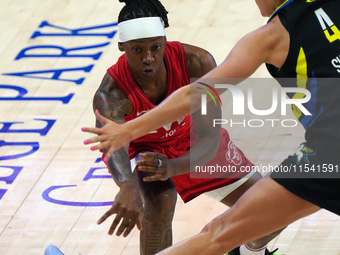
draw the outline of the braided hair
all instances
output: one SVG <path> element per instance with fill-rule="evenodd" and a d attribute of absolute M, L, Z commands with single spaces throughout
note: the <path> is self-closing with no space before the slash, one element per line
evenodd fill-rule
<path fill-rule="evenodd" d="M 118 19 L 118 23 L 129 20 L 137 18 L 148 17 L 161 17 L 164 22 L 164 26 L 165 28 L 169 27 L 168 19 L 167 15 L 168 13 L 162 4 L 159 0 L 119 0 L 119 2 L 125 2 L 126 5 L 123 7 L 119 14 Z"/>

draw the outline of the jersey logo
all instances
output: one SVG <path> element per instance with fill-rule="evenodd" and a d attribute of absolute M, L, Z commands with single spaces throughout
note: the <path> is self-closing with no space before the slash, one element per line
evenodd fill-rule
<path fill-rule="evenodd" d="M 148 112 L 150 110 L 144 110 L 140 112 L 137 111 L 136 115 L 139 116 L 144 113 Z"/>
<path fill-rule="evenodd" d="M 228 162 L 236 165 L 240 165 L 242 162 L 242 158 L 238 150 L 238 149 L 235 144 L 231 141 L 229 141 L 228 146 L 228 150 L 226 154 L 226 158 Z"/>
<path fill-rule="evenodd" d="M 317 17 L 322 29 L 323 30 L 326 37 L 330 43 L 331 43 L 337 40 L 340 40 L 340 32 L 328 15 L 325 12 L 322 8 L 320 8 L 315 11 L 316 18 Z M 328 32 L 329 28 L 332 32 L 332 34 L 330 34 L 329 30 Z"/>
<path fill-rule="evenodd" d="M 161 139 L 170 137 L 174 135 L 180 127 L 185 125 L 186 122 L 183 122 L 183 121 L 185 117 L 178 119 L 177 122 L 178 126 L 172 129 L 170 128 L 172 128 L 172 124 L 176 122 L 174 122 L 163 126 L 163 128 L 166 132 L 165 135 L 160 138 Z"/>
<path fill-rule="evenodd" d="M 163 127 L 166 132 L 166 134 L 159 139 L 161 139 L 174 135 L 174 134 L 179 127 L 181 123 L 183 127 L 185 124 L 186 123 L 182 121 L 186 118 L 184 117 L 181 118 L 177 120 L 178 127 L 171 130 L 172 126 L 173 123 L 168 124 L 163 126 Z M 139 112 L 137 111 L 136 115 L 137 117 L 149 111 L 150 110 L 143 110 Z M 152 134 L 157 133 L 157 130 L 152 131 L 148 132 L 148 134 Z"/>

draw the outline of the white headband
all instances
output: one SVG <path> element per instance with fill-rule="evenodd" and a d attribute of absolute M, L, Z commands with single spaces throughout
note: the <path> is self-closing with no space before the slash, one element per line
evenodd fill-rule
<path fill-rule="evenodd" d="M 143 18 L 139 18 L 125 21 L 118 24 L 119 31 L 119 35 L 118 42 L 126 42 L 131 40 L 161 36 L 165 36 L 165 31 L 164 24 L 163 20 L 159 17 L 145 17 Z"/>

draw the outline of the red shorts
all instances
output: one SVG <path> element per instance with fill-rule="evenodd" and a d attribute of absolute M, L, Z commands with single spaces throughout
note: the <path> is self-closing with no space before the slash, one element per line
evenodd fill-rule
<path fill-rule="evenodd" d="M 210 172 L 198 173 L 194 172 L 173 177 L 172 177 L 178 193 L 185 203 L 204 193 L 233 183 L 246 176 L 253 165 L 245 156 L 241 150 L 237 148 L 235 144 L 230 139 L 228 132 L 222 128 L 221 133 L 220 145 L 217 153 L 214 159 L 207 163 L 204 167 L 207 169 L 208 166 L 215 167 L 215 171 L 212 175 Z M 168 159 L 177 157 L 187 152 L 188 148 L 185 148 L 177 146 L 172 146 L 165 148 L 143 148 L 143 151 L 154 151 L 166 155 Z M 216 173 L 218 165 L 222 169 L 232 169 L 232 171 L 226 172 L 221 171 Z"/>
<path fill-rule="evenodd" d="M 249 170 L 253 164 L 247 159 L 241 150 L 237 148 L 235 144 L 230 139 L 228 132 L 222 128 L 221 133 L 220 145 L 217 153 L 214 159 L 207 163 L 202 169 L 208 169 L 213 166 L 216 171 L 212 174 L 208 171 L 198 173 L 198 172 L 176 176 L 172 178 L 176 186 L 177 192 L 185 203 L 204 193 L 233 183 L 246 176 L 249 172 L 243 170 L 247 169 Z M 221 169 L 232 169 L 232 171 L 224 172 Z M 219 170 L 215 169 L 219 167 Z M 208 178 L 213 177 L 215 178 Z"/>

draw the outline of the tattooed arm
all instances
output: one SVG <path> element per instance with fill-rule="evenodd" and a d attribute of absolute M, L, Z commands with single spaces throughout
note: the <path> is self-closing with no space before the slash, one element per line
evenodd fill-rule
<path fill-rule="evenodd" d="M 129 143 L 126 143 L 123 147 L 113 153 L 110 158 L 106 163 L 109 170 L 115 182 L 120 188 L 120 190 L 116 196 L 112 207 L 99 219 L 98 224 L 100 224 L 110 216 L 116 213 L 116 216 L 109 230 L 111 236 L 122 218 L 123 220 L 116 233 L 117 237 L 124 232 L 123 236 L 126 237 L 137 223 L 138 229 L 141 229 L 140 218 L 142 214 L 143 207 L 137 181 L 132 172 L 128 153 Z M 98 110 L 105 117 L 119 124 L 125 123 L 124 116 L 132 111 L 132 105 L 131 103 L 113 79 L 106 73 L 102 81 L 100 86 L 94 96 L 93 103 L 93 107 L 94 111 Z M 104 125 L 97 120 L 96 123 L 96 127 L 101 127 Z M 104 153 L 106 153 L 106 149 L 104 149 Z"/>

